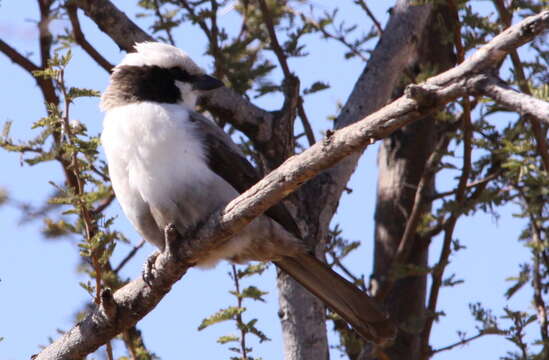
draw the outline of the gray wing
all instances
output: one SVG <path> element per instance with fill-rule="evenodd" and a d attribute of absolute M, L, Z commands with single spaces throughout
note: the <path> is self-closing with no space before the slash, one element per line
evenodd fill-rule
<path fill-rule="evenodd" d="M 240 193 L 245 191 L 256 183 L 261 179 L 258 172 L 246 158 L 240 149 L 225 132 L 210 120 L 200 114 L 192 111 L 189 119 L 196 124 L 205 141 L 207 147 L 208 159 L 208 165 L 215 173 L 229 183 Z M 292 216 L 282 203 L 278 203 L 265 212 L 267 215 L 280 224 L 287 230 L 298 237 L 300 237 L 300 233 L 296 224 Z"/>

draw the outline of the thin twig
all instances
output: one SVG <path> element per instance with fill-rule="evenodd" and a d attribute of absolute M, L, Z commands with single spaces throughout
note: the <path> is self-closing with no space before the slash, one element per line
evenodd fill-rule
<path fill-rule="evenodd" d="M 113 271 L 116 274 L 125 266 L 130 259 L 134 257 L 138 250 L 143 247 L 145 243 L 145 239 L 142 239 L 139 243 L 132 248 L 132 249 L 124 258 L 120 263 Z"/>
<path fill-rule="evenodd" d="M 236 316 L 236 320 L 240 331 L 240 353 L 242 356 L 242 360 L 248 360 L 246 341 L 246 328 L 244 324 L 241 313 L 239 311 Z M 240 286 L 237 269 L 236 270 L 236 265 L 233 264 L 231 265 L 233 282 L 234 282 L 237 301 L 237 307 L 242 310 L 242 304 L 243 298 L 239 295 L 241 295 L 240 290 Z"/>
<path fill-rule="evenodd" d="M 476 335 L 466 338 L 463 339 L 454 343 L 437 349 L 432 349 L 429 353 L 429 358 L 433 355 L 441 352 L 450 350 L 458 346 L 460 346 L 465 345 L 485 335 L 487 335 L 491 334 L 491 333 L 483 331 L 479 331 Z"/>
<path fill-rule="evenodd" d="M 83 33 L 80 24 L 77 13 L 77 7 L 69 3 L 66 7 L 68 16 L 72 26 L 74 38 L 77 44 L 81 46 L 95 62 L 109 73 L 112 71 L 113 65 L 108 61 L 88 42 Z"/>
<path fill-rule="evenodd" d="M 70 164 L 63 163 L 67 172 L 72 174 L 77 183 L 72 185 L 75 192 L 78 196 L 78 206 L 81 218 L 84 224 L 85 234 L 87 242 L 90 243 L 96 232 L 96 227 L 93 221 L 93 216 L 82 197 L 85 193 L 85 181 L 83 180 L 78 157 L 78 151 L 73 151 L 71 155 L 71 160 Z M 58 84 L 64 99 L 64 109 L 62 118 L 63 124 L 62 130 L 65 134 L 65 139 L 69 145 L 74 146 L 73 136 L 69 121 L 70 107 L 71 101 L 70 101 L 64 78 L 64 69 L 59 70 L 59 77 Z M 102 267 L 99 260 L 100 256 L 93 250 L 91 254 L 92 265 L 95 272 L 96 288 L 95 303 L 99 305 L 101 302 L 101 292 L 103 287 L 102 278 Z"/>
<path fill-rule="evenodd" d="M 469 189 L 474 188 L 478 186 L 484 185 L 498 177 L 501 173 L 501 171 L 497 171 L 499 172 L 492 173 L 481 179 L 471 182 L 466 185 L 466 188 Z M 456 194 L 457 190 L 458 189 L 454 189 L 446 192 L 438 193 L 432 196 L 430 200 L 435 200 L 443 198 L 450 195 Z"/>
<path fill-rule="evenodd" d="M 353 283 L 360 287 L 363 291 L 367 291 L 367 289 L 364 280 L 354 275 L 340 260 L 337 256 L 336 253 L 332 250 L 333 251 L 329 251 L 329 253 L 333 260 L 333 263 L 329 265 L 332 266 L 336 266 L 341 270 L 351 279 Z"/>
<path fill-rule="evenodd" d="M 317 21 L 307 16 L 301 12 L 295 10 L 291 10 L 294 14 L 298 16 L 305 22 L 313 27 L 321 33 L 325 38 L 334 40 L 340 43 L 346 47 L 351 53 L 359 58 L 365 63 L 369 60 L 362 52 L 357 49 L 357 47 L 347 41 L 347 39 L 342 35 L 333 34 L 327 30 L 325 26 L 320 25 Z"/>
<path fill-rule="evenodd" d="M 175 42 L 171 32 L 171 30 L 167 25 L 166 19 L 160 10 L 160 5 L 158 0 L 154 0 L 154 8 L 156 16 L 157 16 L 162 27 L 168 37 L 168 40 L 171 45 L 175 46 Z"/>
<path fill-rule="evenodd" d="M 383 30 L 380 23 L 376 18 L 374 14 L 371 11 L 364 0 L 355 0 L 355 4 L 359 5 L 366 13 L 368 17 L 372 20 L 379 36 L 383 35 Z"/>
<path fill-rule="evenodd" d="M 111 194 L 99 204 L 96 208 L 91 210 L 91 212 L 95 215 L 102 213 L 113 201 L 115 198 L 115 194 L 114 194 L 111 189 Z"/>
<path fill-rule="evenodd" d="M 272 16 L 266 3 L 265 0 L 259 0 L 259 2 L 264 21 L 268 31 L 271 44 L 271 46 L 278 60 L 283 72 L 285 78 L 289 80 L 294 77 L 290 69 L 287 61 L 287 57 L 278 40 L 274 26 Z M 299 97 L 297 105 L 298 114 L 302 122 L 309 144 L 312 145 L 316 142 L 312 128 L 310 124 L 303 105 L 303 99 L 300 95 Z"/>

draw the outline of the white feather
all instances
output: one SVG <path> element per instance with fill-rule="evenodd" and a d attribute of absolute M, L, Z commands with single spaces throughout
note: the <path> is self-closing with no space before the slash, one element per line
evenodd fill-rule
<path fill-rule="evenodd" d="M 156 42 L 144 42 L 134 45 L 136 52 L 128 53 L 117 67 L 126 65 L 133 66 L 157 66 L 165 68 L 180 67 L 192 74 L 201 74 L 205 72 L 183 51 L 170 45 Z"/>
<path fill-rule="evenodd" d="M 194 225 L 197 221 L 202 220 L 214 210 L 227 203 L 239 194 L 230 185 L 209 169 L 201 137 L 197 132 L 193 122 L 189 121 L 189 110 L 179 104 L 161 104 L 149 102 L 142 102 L 117 107 L 108 111 L 104 119 L 101 139 L 109 165 L 111 181 L 119 203 L 132 224 L 146 239 L 152 241 L 159 247 L 163 247 L 162 238 L 156 231 L 172 221 L 181 227 Z M 246 232 L 232 239 L 201 262 L 202 267 L 214 266 L 221 258 L 229 258 L 241 252 L 251 240 L 251 235 Z M 145 207 L 160 209 L 165 218 L 153 231 L 148 227 L 143 225 L 140 212 Z"/>

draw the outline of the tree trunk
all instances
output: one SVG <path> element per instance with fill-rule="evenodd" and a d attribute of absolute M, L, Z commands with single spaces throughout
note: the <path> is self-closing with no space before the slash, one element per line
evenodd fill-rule
<path fill-rule="evenodd" d="M 353 123 L 384 106 L 390 98 L 398 80 L 398 76 L 415 56 L 418 39 L 422 33 L 431 10 L 431 5 L 414 5 L 412 0 L 399 0 L 395 6 L 382 38 L 378 43 L 366 67 L 355 84 L 354 88 L 335 124 L 335 128 L 341 128 Z M 287 276 L 280 275 L 277 282 L 285 353 L 285 360 L 320 360 L 328 358 L 328 347 L 326 331 L 324 306 L 293 280 Z M 336 210 L 342 193 L 355 168 L 361 154 L 357 153 L 346 158 L 331 169 L 321 174 L 303 186 L 296 195 L 295 208 L 296 216 L 310 246 L 322 258 L 324 245 L 327 238 L 330 222 Z"/>
<path fill-rule="evenodd" d="M 393 257 L 403 235 L 409 215 L 414 204 L 415 193 L 429 156 L 433 151 L 438 136 L 434 117 L 428 117 L 405 127 L 397 131 L 383 141 L 378 156 L 378 165 L 379 169 L 375 221 L 375 255 L 373 279 L 381 283 L 387 278 Z M 420 351 L 419 335 L 423 325 L 425 316 L 426 276 L 416 275 L 398 279 L 385 299 L 385 305 L 390 314 L 399 323 L 399 332 L 393 345 L 385 350 L 390 359 L 419 359 Z M 417 75 L 420 71 L 435 71 L 439 73 L 455 65 L 455 57 L 453 53 L 452 34 L 452 15 L 446 6 L 437 6 L 433 11 L 429 23 L 420 41 L 417 60 L 409 71 Z M 425 269 L 428 264 L 428 247 L 426 241 L 415 234 L 412 249 L 407 263 Z M 434 180 L 428 187 L 427 193 L 434 192 Z M 371 359 L 376 357 L 364 354 L 363 359 Z"/>

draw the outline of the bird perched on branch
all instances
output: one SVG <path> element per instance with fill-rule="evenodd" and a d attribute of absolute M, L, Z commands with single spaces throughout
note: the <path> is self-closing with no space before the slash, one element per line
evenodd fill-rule
<path fill-rule="evenodd" d="M 181 49 L 161 43 L 146 42 L 135 45 L 136 52 L 127 54 L 120 64 L 114 68 L 109 85 L 101 99 L 101 108 L 106 112 L 101 139 L 106 154 L 113 188 L 124 212 L 132 224 L 145 239 L 160 248 L 164 246 L 164 226 L 173 223 L 180 232 L 194 226 L 225 205 L 259 180 L 256 169 L 248 162 L 240 150 L 223 130 L 194 110 L 196 101 L 201 92 L 215 89 L 224 86 L 220 81 L 206 74 Z M 352 325 L 359 334 L 368 339 L 381 342 L 393 337 L 394 331 L 391 322 L 369 297 L 309 253 L 299 238 L 299 232 L 292 217 L 282 204 L 278 204 L 246 226 L 242 231 L 197 261 L 197 266 L 211 266 L 222 259 L 239 262 L 251 260 L 272 260 L 280 268 L 289 274 Z M 273 240 L 273 234 L 282 227 L 288 236 Z"/>

